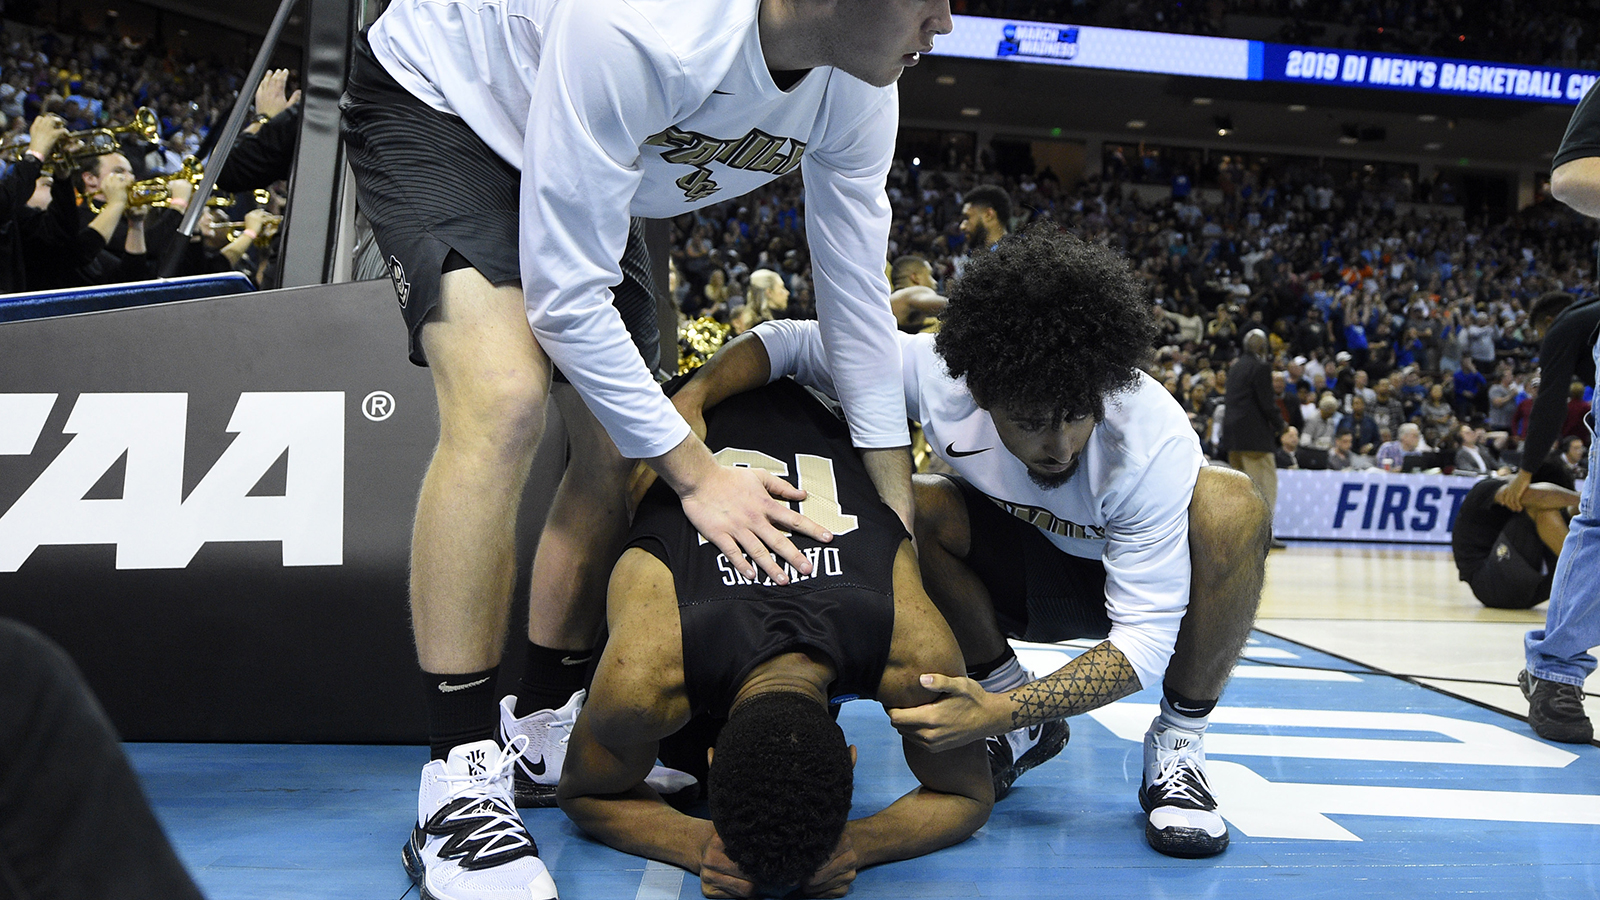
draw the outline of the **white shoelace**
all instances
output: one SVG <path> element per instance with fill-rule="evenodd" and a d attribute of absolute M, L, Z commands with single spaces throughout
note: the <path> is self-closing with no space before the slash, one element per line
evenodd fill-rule
<path fill-rule="evenodd" d="M 1162 751 L 1155 783 L 1164 801 L 1186 800 L 1198 806 L 1209 806 L 1213 801 L 1210 796 L 1209 786 L 1203 770 L 1199 765 L 1194 755 L 1177 750 Z"/>
<path fill-rule="evenodd" d="M 483 794 L 490 802 L 472 809 L 473 818 L 486 817 L 486 821 L 472 830 L 471 838 L 483 841 L 485 846 L 497 852 L 503 851 L 502 842 L 509 838 L 514 846 L 531 844 L 531 839 L 511 800 L 513 773 L 516 762 L 527 749 L 529 742 L 525 735 L 516 735 L 503 750 L 498 761 L 483 773 L 460 775 L 443 772 L 437 777 L 451 785 L 445 804 L 471 794 Z"/>

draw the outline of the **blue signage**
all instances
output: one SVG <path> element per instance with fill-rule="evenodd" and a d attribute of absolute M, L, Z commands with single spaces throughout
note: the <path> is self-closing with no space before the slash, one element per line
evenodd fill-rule
<path fill-rule="evenodd" d="M 1260 80 L 1414 92 L 1445 96 L 1483 97 L 1550 104 L 1575 105 L 1600 76 L 1600 72 L 1544 66 L 1524 66 L 1464 60 L 1298 46 L 1237 39 L 962 16 L 955 16 L 953 33 L 937 38 L 931 55 L 1077 66 L 1124 71 L 1256 81 Z"/>

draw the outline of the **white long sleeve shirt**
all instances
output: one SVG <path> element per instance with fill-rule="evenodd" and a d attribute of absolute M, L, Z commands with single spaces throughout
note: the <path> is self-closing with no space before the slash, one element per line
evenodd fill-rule
<path fill-rule="evenodd" d="M 375 55 L 392 77 L 429 107 L 461 117 L 493 150 L 522 171 L 520 260 L 529 323 L 541 346 L 574 385 L 626 457 L 660 456 L 683 440 L 689 431 L 637 356 L 608 289 L 618 282 L 630 216 L 662 219 L 742 195 L 798 168 L 803 171 L 807 230 L 823 339 L 835 369 L 857 447 L 878 448 L 909 444 L 903 399 L 895 386 L 898 362 L 884 267 L 891 214 L 884 187 L 896 137 L 898 102 L 895 88 L 875 88 L 831 67 L 813 69 L 787 91 L 776 87 L 761 51 L 756 0 L 395 0 L 368 33 Z"/>
<path fill-rule="evenodd" d="M 1199 442 L 1181 407 L 1155 380 L 1140 372 L 1135 388 L 1106 399 L 1104 419 L 1096 425 L 1081 454 L 1078 473 L 1062 487 L 1044 490 L 1029 478 L 1025 464 L 1003 448 L 990 415 L 975 403 L 963 380 L 952 378 L 934 349 L 934 334 L 901 335 L 902 386 L 910 415 L 921 423 L 928 445 L 975 487 L 1007 511 L 1034 524 L 1062 551 L 1081 558 L 1102 560 L 1106 573 L 1106 606 L 1112 626 L 1108 638 L 1131 663 L 1144 687 L 1161 683 L 1190 594 L 1191 568 L 1188 540 L 1188 509 L 1200 468 L 1206 465 Z M 774 378 L 788 375 L 831 395 L 833 382 L 814 322 L 766 322 L 754 329 L 769 354 Z"/>

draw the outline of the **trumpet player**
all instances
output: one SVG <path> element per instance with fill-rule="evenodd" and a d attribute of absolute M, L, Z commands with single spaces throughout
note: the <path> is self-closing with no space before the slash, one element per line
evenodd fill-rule
<path fill-rule="evenodd" d="M 62 118 L 52 113 L 37 116 L 29 128 L 29 149 L 0 181 L 0 255 L 0 294 L 26 290 L 26 259 L 21 238 L 20 219 L 37 214 L 40 210 L 27 206 L 29 199 L 36 193 L 44 162 L 52 152 L 56 143 L 67 132 Z"/>
<path fill-rule="evenodd" d="M 148 279 L 150 267 L 142 220 L 130 227 L 127 189 L 134 179 L 125 157 L 120 154 L 111 154 L 90 161 L 93 173 L 79 173 L 72 178 L 56 177 L 51 182 L 49 204 L 42 210 L 30 208 L 19 217 L 18 230 L 25 262 L 27 290 L 58 289 Z M 97 211 L 79 207 L 77 185 L 91 184 L 100 204 Z"/>

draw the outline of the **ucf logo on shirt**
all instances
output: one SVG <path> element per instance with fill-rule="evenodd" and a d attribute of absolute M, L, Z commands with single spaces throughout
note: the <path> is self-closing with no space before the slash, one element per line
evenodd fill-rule
<path fill-rule="evenodd" d="M 705 199 L 721 189 L 711 176 L 710 164 L 718 163 L 737 169 L 771 174 L 778 177 L 788 174 L 801 164 L 806 144 L 795 139 L 770 135 L 755 128 L 740 138 L 722 139 L 670 127 L 644 141 L 646 145 L 670 148 L 660 157 L 667 163 L 693 166 L 693 171 L 675 180 L 688 201 L 695 202 Z"/>
<path fill-rule="evenodd" d="M 1046 509 L 1002 501 L 994 498 L 990 498 L 998 506 L 1010 514 L 1040 528 L 1061 536 L 1085 540 L 1105 540 L 1105 529 L 1095 526 L 1087 526 L 1061 519 Z"/>

